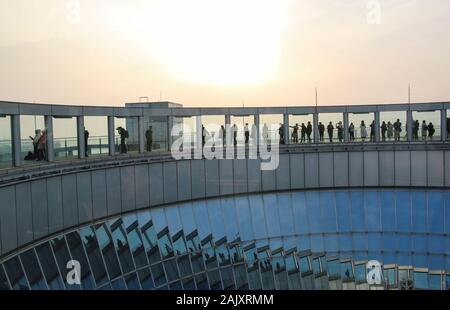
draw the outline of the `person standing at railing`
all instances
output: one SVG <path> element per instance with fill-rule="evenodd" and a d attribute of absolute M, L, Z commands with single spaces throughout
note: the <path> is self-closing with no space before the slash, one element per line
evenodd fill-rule
<path fill-rule="evenodd" d="M 248 125 L 248 123 L 246 123 L 244 127 L 245 143 L 245 145 L 248 145 L 249 143 L 250 133 Z"/>
<path fill-rule="evenodd" d="M 37 155 L 38 149 L 38 143 L 40 138 L 42 134 L 41 130 L 40 129 L 36 129 L 38 130 L 35 130 L 35 134 L 34 138 L 30 136 L 29 138 L 33 141 L 33 154 L 36 155 Z"/>
<path fill-rule="evenodd" d="M 339 122 L 336 126 L 336 127 L 338 131 L 338 139 L 341 144 L 343 141 L 343 134 L 344 130 L 342 122 Z"/>
<path fill-rule="evenodd" d="M 311 136 L 313 129 L 312 130 L 312 125 L 310 121 L 308 121 L 308 123 L 306 133 L 308 138 L 308 142 L 311 143 L 312 141 Z"/>
<path fill-rule="evenodd" d="M 365 142 L 365 140 L 367 137 L 367 131 L 366 126 L 364 121 L 361 121 L 360 129 L 360 133 L 362 141 L 363 142 Z"/>
<path fill-rule="evenodd" d="M 413 140 L 415 141 L 419 141 L 419 136 L 420 122 L 417 120 L 416 120 L 413 125 Z"/>
<path fill-rule="evenodd" d="M 129 137 L 129 134 L 127 130 L 120 126 L 116 129 L 118 132 L 120 136 L 120 152 L 123 154 L 127 153 L 126 139 Z"/>
<path fill-rule="evenodd" d="M 319 136 L 319 142 L 324 142 L 324 137 L 325 127 L 320 121 L 318 126 Z"/>
<path fill-rule="evenodd" d="M 269 135 L 269 131 L 268 126 L 265 122 L 262 129 L 262 134 L 263 140 L 265 145 L 268 145 Z"/>
<path fill-rule="evenodd" d="M 40 137 L 38 142 L 37 153 L 37 160 L 39 161 L 46 160 L 46 143 L 47 135 L 45 129 L 43 132 L 42 130 L 42 134 Z"/>
<path fill-rule="evenodd" d="M 146 146 L 147 152 L 152 152 L 153 136 L 152 126 L 149 126 L 149 128 L 146 132 L 145 134 L 146 138 Z"/>
<path fill-rule="evenodd" d="M 290 126 L 290 128 L 293 128 L 292 139 L 293 143 L 298 144 L 299 141 L 298 138 L 299 124 L 298 123 L 294 126 Z"/>
<path fill-rule="evenodd" d="M 219 131 L 219 139 L 222 140 L 223 145 L 225 148 L 226 142 L 226 130 L 224 126 L 225 125 L 221 125 L 221 127 Z"/>
<path fill-rule="evenodd" d="M 375 142 L 375 122 L 374 119 L 370 125 L 370 142 Z"/>
<path fill-rule="evenodd" d="M 428 126 L 428 133 L 430 140 L 434 140 L 433 139 L 435 133 L 435 129 L 434 126 L 432 122 L 430 122 Z"/>
<path fill-rule="evenodd" d="M 422 140 L 425 141 L 426 141 L 428 133 L 428 125 L 427 125 L 425 120 L 423 120 L 422 127 Z"/>
<path fill-rule="evenodd" d="M 235 123 L 232 127 L 233 138 L 234 146 L 237 146 L 237 138 L 238 128 L 236 124 Z"/>
<path fill-rule="evenodd" d="M 89 131 L 84 128 L 84 134 L 85 150 L 85 157 L 88 157 L 88 143 L 89 135 L 90 135 Z"/>
<path fill-rule="evenodd" d="M 327 127 L 328 134 L 330 143 L 334 142 L 333 141 L 334 126 L 333 125 L 331 121 Z"/>
<path fill-rule="evenodd" d="M 387 125 L 385 121 L 383 121 L 381 126 L 380 129 L 381 127 L 382 142 L 385 142 L 386 140 Z"/>
<path fill-rule="evenodd" d="M 354 142 L 355 140 L 355 127 L 353 123 L 352 122 L 349 126 L 349 127 L 348 131 L 349 129 L 350 142 Z"/>
<path fill-rule="evenodd" d="M 388 121 L 387 126 L 387 137 L 389 141 L 392 140 L 394 132 L 394 127 L 390 121 Z"/>
<path fill-rule="evenodd" d="M 402 122 L 401 124 L 400 119 L 396 119 L 398 120 L 394 123 L 394 138 L 395 142 L 399 142 L 400 140 L 400 135 L 402 131 Z"/>
<path fill-rule="evenodd" d="M 302 123 L 301 128 L 301 141 L 299 142 L 303 143 L 306 142 L 306 136 L 307 128 L 304 123 Z"/>
<path fill-rule="evenodd" d="M 285 140 L 284 125 L 280 123 L 280 126 L 278 130 L 279 136 L 279 143 L 281 144 L 285 144 Z"/>

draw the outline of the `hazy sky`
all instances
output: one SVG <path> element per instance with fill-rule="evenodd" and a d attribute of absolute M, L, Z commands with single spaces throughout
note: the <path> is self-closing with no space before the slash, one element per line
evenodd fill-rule
<path fill-rule="evenodd" d="M 314 105 L 314 86 L 319 88 L 319 105 L 406 102 L 408 83 L 412 84 L 413 102 L 450 101 L 450 1 L 446 0 L 303 0 L 86 0 L 0 0 L 0 100 L 96 105 L 121 105 L 125 102 L 137 101 L 140 96 L 148 96 L 152 101 L 162 99 L 182 103 L 187 106 L 261 106 Z"/>

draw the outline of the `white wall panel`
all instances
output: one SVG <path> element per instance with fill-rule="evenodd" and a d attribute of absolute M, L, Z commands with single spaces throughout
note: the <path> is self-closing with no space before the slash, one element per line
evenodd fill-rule
<path fill-rule="evenodd" d="M 320 187 L 325 188 L 330 188 L 334 186 L 334 158 L 333 153 L 329 152 L 325 153 L 319 153 L 319 175 Z"/>
<path fill-rule="evenodd" d="M 107 199 L 106 176 L 106 170 L 97 170 L 92 172 L 92 187 L 93 209 L 93 214 L 94 218 L 101 218 L 106 217 L 108 213 L 107 204 Z"/>
<path fill-rule="evenodd" d="M 136 186 L 135 190 L 136 208 L 139 209 L 149 207 L 150 203 L 149 184 L 149 171 L 148 165 L 138 165 L 133 168 L 135 169 L 134 173 L 135 185 Z"/>
<path fill-rule="evenodd" d="M 349 182 L 350 186 L 355 186 L 357 187 L 364 186 L 364 157 L 363 152 L 350 152 L 349 155 Z"/>
<path fill-rule="evenodd" d="M 334 185 L 337 187 L 348 187 L 349 185 L 349 163 L 348 156 L 349 158 L 348 152 L 335 152 L 333 155 L 334 165 L 333 170 L 334 168 Z"/>
<path fill-rule="evenodd" d="M 427 152 L 425 151 L 415 151 L 411 153 L 411 185 L 414 186 L 426 186 L 427 184 Z"/>
<path fill-rule="evenodd" d="M 304 154 L 290 154 L 290 168 L 291 188 L 294 189 L 303 189 L 305 186 L 305 181 L 304 174 L 305 176 L 304 158 Z"/>

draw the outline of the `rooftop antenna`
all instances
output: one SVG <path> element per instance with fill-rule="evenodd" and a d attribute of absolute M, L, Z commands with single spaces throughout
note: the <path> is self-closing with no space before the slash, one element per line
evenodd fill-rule
<path fill-rule="evenodd" d="M 318 104 L 318 91 L 316 86 L 315 89 L 315 104 L 317 110 Z"/>
<path fill-rule="evenodd" d="M 411 84 L 408 84 L 408 104 L 411 105 Z"/>

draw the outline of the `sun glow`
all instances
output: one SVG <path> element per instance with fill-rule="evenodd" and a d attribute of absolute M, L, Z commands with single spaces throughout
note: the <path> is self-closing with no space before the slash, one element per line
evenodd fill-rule
<path fill-rule="evenodd" d="M 228 0 L 224 1 L 214 0 L 165 0 L 154 2 L 132 2 L 126 5 L 129 13 L 128 18 L 122 21 L 110 16 L 110 20 L 114 25 L 115 30 L 122 33 L 127 39 L 131 39 L 158 59 L 171 75 L 181 80 L 193 83 L 204 83 L 225 86 L 233 86 L 259 84 L 275 78 L 278 67 L 283 34 L 288 16 L 288 0 Z M 119 14 L 123 17 L 126 12 L 122 9 Z"/>

